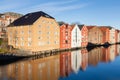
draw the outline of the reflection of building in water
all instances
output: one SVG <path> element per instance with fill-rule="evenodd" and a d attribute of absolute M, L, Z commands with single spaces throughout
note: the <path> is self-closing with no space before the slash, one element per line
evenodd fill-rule
<path fill-rule="evenodd" d="M 82 49 L 81 51 L 82 57 L 81 65 L 81 69 L 85 71 L 88 65 L 88 51 L 86 49 Z"/>
<path fill-rule="evenodd" d="M 88 64 L 96 66 L 98 63 L 99 62 L 100 62 L 102 58 L 102 54 L 100 53 L 102 53 L 102 49 L 100 48 L 96 48 L 92 50 L 91 50 L 88 55 Z"/>
<path fill-rule="evenodd" d="M 79 51 L 75 51 L 71 52 L 71 67 L 73 71 L 77 73 L 80 68 L 81 64 L 81 50 L 77 50 Z"/>
<path fill-rule="evenodd" d="M 0 67 L 0 80 L 2 80 L 2 67 Z"/>
<path fill-rule="evenodd" d="M 1 67 L 0 68 L 0 80 L 6 80 L 7 74 L 7 67 L 5 66 Z"/>
<path fill-rule="evenodd" d="M 115 56 L 118 56 L 117 49 L 117 45 L 113 45 L 115 46 Z"/>
<path fill-rule="evenodd" d="M 71 70 L 71 52 L 63 52 L 65 53 L 61 53 L 60 56 L 60 75 L 63 77 L 68 76 L 70 74 Z"/>
<path fill-rule="evenodd" d="M 115 45 L 113 45 L 109 47 L 110 49 L 110 61 L 113 61 L 115 58 Z"/>
<path fill-rule="evenodd" d="M 117 45 L 117 54 L 120 55 L 120 45 Z"/>
<path fill-rule="evenodd" d="M 7 77 L 12 80 L 15 80 L 15 74 L 16 76 L 15 71 L 15 64 L 10 64 L 12 65 L 8 65 L 7 69 L 6 67 L 7 73 Z"/>
<path fill-rule="evenodd" d="M 109 47 L 107 48 L 102 48 L 102 54 L 101 52 L 102 56 L 102 61 L 104 62 L 108 62 L 109 61 L 110 53 L 110 48 Z"/>
<path fill-rule="evenodd" d="M 59 55 L 54 55 L 56 56 L 52 56 L 44 58 L 33 60 L 25 61 L 17 63 L 12 64 L 6 67 L 4 67 L 0 68 L 0 71 L 3 73 L 0 73 L 0 80 L 4 80 L 2 79 L 6 78 L 6 80 L 58 80 L 59 74 L 60 72 L 59 71 L 60 67 L 58 66 L 60 66 Z M 4 71 L 1 71 L 2 70 Z"/>

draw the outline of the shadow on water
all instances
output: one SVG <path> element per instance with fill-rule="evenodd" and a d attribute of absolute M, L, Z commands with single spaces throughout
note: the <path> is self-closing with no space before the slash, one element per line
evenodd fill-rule
<path fill-rule="evenodd" d="M 86 48 L 87 48 L 88 52 L 97 47 L 99 47 L 104 46 L 102 47 L 107 48 L 112 45 L 107 42 L 102 45 L 101 44 L 97 44 L 97 45 L 89 42 Z"/>
<path fill-rule="evenodd" d="M 26 57 L 20 56 L 7 55 L 0 54 L 0 66 L 6 65 L 12 63 L 19 61 L 25 58 Z"/>

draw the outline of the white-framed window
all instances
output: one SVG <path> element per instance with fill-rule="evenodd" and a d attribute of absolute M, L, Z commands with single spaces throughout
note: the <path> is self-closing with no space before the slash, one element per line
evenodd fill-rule
<path fill-rule="evenodd" d="M 58 41 L 54 41 L 55 44 L 58 44 Z"/>
<path fill-rule="evenodd" d="M 43 44 L 39 41 L 38 44 L 40 46 Z"/>
<path fill-rule="evenodd" d="M 31 42 L 28 42 L 28 46 L 31 46 Z"/>
<path fill-rule="evenodd" d="M 21 34 L 24 34 L 24 31 L 21 31 Z"/>
<path fill-rule="evenodd" d="M 21 38 L 22 42 L 24 39 L 22 36 Z"/>
<path fill-rule="evenodd" d="M 18 41 L 16 41 L 15 45 L 18 46 Z"/>
<path fill-rule="evenodd" d="M 41 31 L 37 32 L 40 34 L 41 34 Z"/>
<path fill-rule="evenodd" d="M 21 46 L 24 46 L 24 42 L 21 42 Z"/>
<path fill-rule="evenodd" d="M 56 35 L 58 35 L 58 32 L 53 33 Z"/>
<path fill-rule="evenodd" d="M 47 34 L 50 34 L 50 32 L 47 32 Z"/>
<path fill-rule="evenodd" d="M 32 40 L 31 37 L 28 37 L 28 41 L 31 41 Z"/>

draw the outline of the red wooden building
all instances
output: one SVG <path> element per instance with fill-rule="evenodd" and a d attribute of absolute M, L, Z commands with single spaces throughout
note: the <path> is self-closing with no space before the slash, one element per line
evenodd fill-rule
<path fill-rule="evenodd" d="M 102 44 L 103 44 L 110 41 L 110 35 L 109 28 L 105 26 L 101 26 L 100 28 L 103 34 L 102 39 Z"/>
<path fill-rule="evenodd" d="M 81 31 L 81 47 L 86 47 L 88 44 L 88 28 L 84 25 L 78 25 Z"/>
<path fill-rule="evenodd" d="M 60 26 L 60 49 L 71 48 L 71 32 L 73 28 L 74 27 L 72 27 L 68 24 L 64 24 Z"/>

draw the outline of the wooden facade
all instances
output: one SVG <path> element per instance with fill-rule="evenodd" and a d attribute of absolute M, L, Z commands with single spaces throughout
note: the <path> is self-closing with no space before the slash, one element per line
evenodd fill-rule
<path fill-rule="evenodd" d="M 71 48 L 71 32 L 73 28 L 74 27 L 72 27 L 68 24 L 64 24 L 60 26 L 60 49 L 64 49 Z"/>

